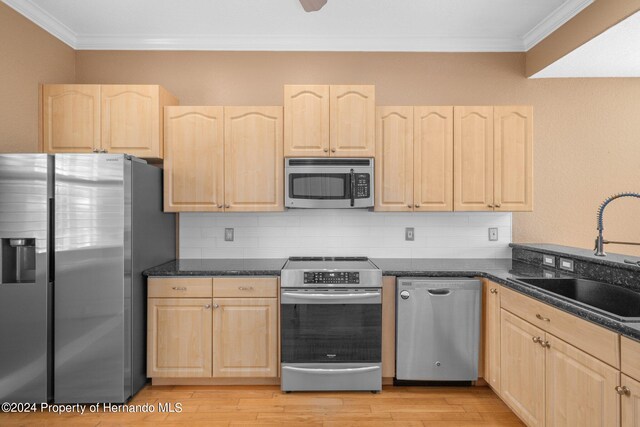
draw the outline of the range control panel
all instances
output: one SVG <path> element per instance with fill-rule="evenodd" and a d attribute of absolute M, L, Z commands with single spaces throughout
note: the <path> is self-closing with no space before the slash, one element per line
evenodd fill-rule
<path fill-rule="evenodd" d="M 304 284 L 359 284 L 359 272 L 304 272 Z"/>
<path fill-rule="evenodd" d="M 355 191 L 354 198 L 370 198 L 370 174 L 366 173 L 355 173 Z"/>

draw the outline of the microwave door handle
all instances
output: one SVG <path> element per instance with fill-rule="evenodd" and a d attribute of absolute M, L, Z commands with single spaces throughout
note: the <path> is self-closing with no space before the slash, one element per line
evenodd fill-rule
<path fill-rule="evenodd" d="M 350 206 L 354 208 L 355 196 L 355 176 L 354 169 L 350 169 Z"/>

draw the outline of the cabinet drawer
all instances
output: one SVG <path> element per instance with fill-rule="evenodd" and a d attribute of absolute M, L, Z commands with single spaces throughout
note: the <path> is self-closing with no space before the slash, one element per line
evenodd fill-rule
<path fill-rule="evenodd" d="M 148 298 L 208 298 L 212 297 L 212 278 L 148 278 Z"/>
<path fill-rule="evenodd" d="M 249 298 L 252 297 L 277 297 L 278 290 L 276 277 L 243 277 L 241 278 L 215 278 L 213 281 L 213 297 Z"/>
<path fill-rule="evenodd" d="M 625 337 L 621 337 L 621 371 L 629 376 L 633 377 L 635 379 L 640 381 L 640 342 Z"/>
<path fill-rule="evenodd" d="M 619 336 L 615 333 L 593 324 L 576 316 L 557 309 L 546 304 L 503 287 L 501 299 L 501 307 L 520 317 L 538 327 L 581 349 L 614 367 L 620 368 Z"/>

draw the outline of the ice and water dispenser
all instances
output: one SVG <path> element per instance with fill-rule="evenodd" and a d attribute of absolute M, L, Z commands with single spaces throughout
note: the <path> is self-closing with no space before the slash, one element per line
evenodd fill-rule
<path fill-rule="evenodd" d="M 0 284 L 35 283 L 36 261 L 36 246 L 34 238 L 0 238 Z"/>

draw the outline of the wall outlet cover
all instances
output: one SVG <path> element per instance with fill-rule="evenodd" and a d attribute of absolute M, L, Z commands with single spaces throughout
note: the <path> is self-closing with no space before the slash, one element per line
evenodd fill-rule
<path fill-rule="evenodd" d="M 405 240 L 408 241 L 414 241 L 415 236 L 413 227 L 408 227 L 406 228 L 405 229 Z"/>
<path fill-rule="evenodd" d="M 498 241 L 498 228 L 490 228 L 488 229 L 489 237 L 489 241 Z"/>
<path fill-rule="evenodd" d="M 225 228 L 224 235 L 224 240 L 227 241 L 234 241 L 234 228 Z"/>

